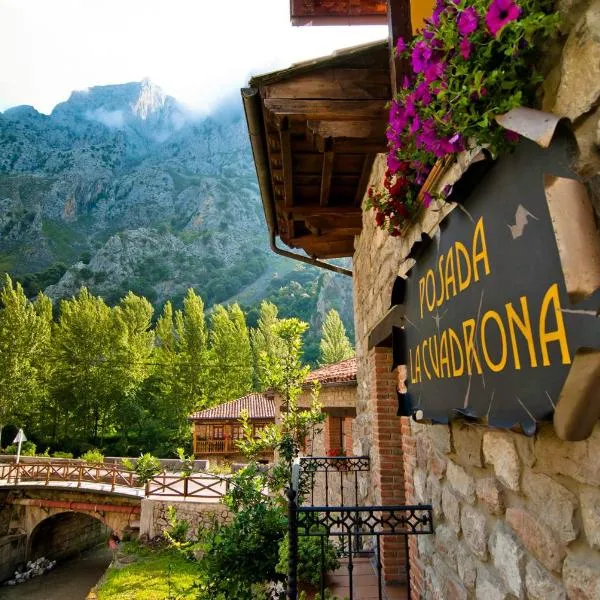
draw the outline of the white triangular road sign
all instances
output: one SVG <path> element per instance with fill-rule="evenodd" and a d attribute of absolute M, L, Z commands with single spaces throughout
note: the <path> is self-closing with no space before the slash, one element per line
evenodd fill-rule
<path fill-rule="evenodd" d="M 17 444 L 20 442 L 28 441 L 24 433 L 23 429 L 19 429 L 18 433 L 13 442 L 13 444 Z"/>

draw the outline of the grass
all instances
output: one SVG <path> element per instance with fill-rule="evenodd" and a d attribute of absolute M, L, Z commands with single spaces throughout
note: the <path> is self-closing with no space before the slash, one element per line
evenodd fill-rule
<path fill-rule="evenodd" d="M 188 561 L 176 551 L 165 549 L 150 549 L 142 546 L 136 542 L 126 542 L 121 545 L 119 555 L 125 555 L 120 565 L 110 567 L 97 592 L 97 600 L 190 600 L 197 597 L 192 587 L 199 577 L 198 565 Z M 125 562 L 133 559 L 132 563 Z"/>

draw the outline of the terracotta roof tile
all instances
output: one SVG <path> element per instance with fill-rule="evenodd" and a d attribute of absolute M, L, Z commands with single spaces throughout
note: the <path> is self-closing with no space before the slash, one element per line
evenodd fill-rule
<path fill-rule="evenodd" d="M 305 383 L 309 383 L 314 381 L 318 381 L 322 384 L 350 382 L 356 382 L 357 374 L 357 365 L 356 358 L 354 357 L 336 363 L 324 366 L 311 372 L 306 378 Z"/>
<path fill-rule="evenodd" d="M 193 413 L 189 417 L 190 420 L 238 419 L 244 409 L 248 411 L 250 419 L 275 419 L 275 407 L 273 399 L 264 394 L 252 393 L 243 397 L 217 406 Z"/>

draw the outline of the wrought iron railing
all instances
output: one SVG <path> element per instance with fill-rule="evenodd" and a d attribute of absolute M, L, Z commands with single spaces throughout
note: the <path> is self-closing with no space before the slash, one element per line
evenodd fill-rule
<path fill-rule="evenodd" d="M 408 549 L 408 536 L 433 534 L 433 520 L 432 507 L 428 505 L 361 506 L 359 500 L 358 473 L 369 471 L 370 465 L 369 457 L 350 457 L 304 457 L 297 460 L 294 466 L 292 483 L 288 492 L 288 532 L 290 540 L 289 547 L 287 593 L 288 600 L 297 600 L 298 537 L 306 536 L 319 538 L 321 547 L 320 580 L 321 599 L 325 597 L 326 581 L 325 562 L 326 546 L 332 540 L 339 556 L 347 562 L 349 599 L 356 599 L 353 572 L 355 560 L 359 556 L 370 556 L 377 581 L 378 595 L 380 600 L 384 597 L 382 550 L 382 539 L 388 536 L 402 537 L 404 542 L 405 573 L 408 597 L 410 599 L 410 568 Z M 314 488 L 320 485 L 324 485 L 324 503 L 316 507 L 314 501 L 319 495 Z M 330 505 L 331 496 L 341 499 L 338 505 Z M 349 481 L 351 494 L 344 490 L 344 483 Z M 339 491 L 332 491 L 332 484 L 339 484 Z M 345 498 L 352 501 L 344 502 Z"/>

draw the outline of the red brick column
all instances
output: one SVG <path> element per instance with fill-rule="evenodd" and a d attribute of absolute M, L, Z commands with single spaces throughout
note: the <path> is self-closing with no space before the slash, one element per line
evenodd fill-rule
<path fill-rule="evenodd" d="M 416 500 L 414 494 L 414 480 L 413 475 L 416 464 L 416 442 L 411 430 L 410 417 L 402 417 L 401 422 L 402 440 L 404 471 L 405 485 L 405 498 L 407 504 L 416 504 Z M 409 543 L 410 578 L 411 598 L 419 599 L 425 597 L 424 592 L 424 569 L 418 553 L 417 536 L 409 536 Z"/>
<path fill-rule="evenodd" d="M 372 416 L 373 446 L 371 453 L 372 482 L 375 494 L 376 504 L 389 505 L 405 503 L 405 487 L 401 419 L 396 416 L 398 403 L 397 394 L 397 373 L 391 371 L 392 359 L 392 349 L 376 347 L 370 350 L 369 357 L 371 387 L 370 392 L 370 411 Z M 400 536 L 383 536 L 381 540 L 381 550 L 385 581 L 390 583 L 405 581 L 405 567 L 406 561 L 404 543 L 404 538 Z"/>

